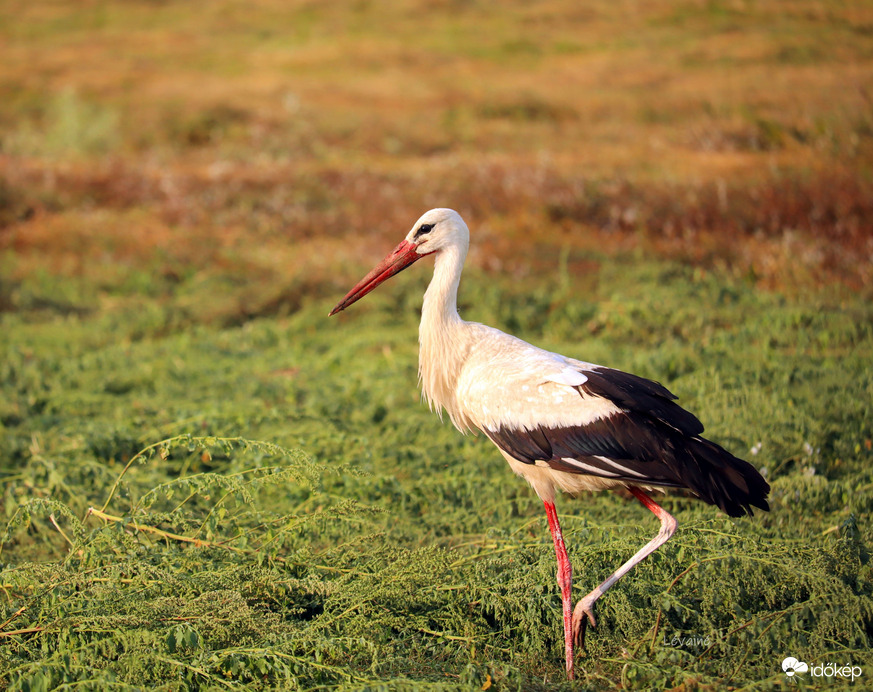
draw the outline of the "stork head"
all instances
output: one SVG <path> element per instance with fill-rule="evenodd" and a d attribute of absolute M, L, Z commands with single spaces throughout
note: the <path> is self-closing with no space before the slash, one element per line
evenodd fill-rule
<path fill-rule="evenodd" d="M 373 290 L 379 285 L 426 255 L 449 249 L 461 250 L 465 254 L 469 244 L 469 230 L 460 215 L 452 209 L 438 208 L 427 212 L 418 219 L 403 241 L 361 280 L 349 292 L 333 309 L 329 314 L 329 317 L 341 311 Z"/>
<path fill-rule="evenodd" d="M 461 246 L 466 250 L 469 244 L 469 230 L 460 215 L 452 209 L 442 208 L 436 208 L 425 213 L 416 221 L 406 238 L 405 242 L 415 245 L 417 254 L 421 256 L 435 252 L 450 246 L 456 247 Z"/>

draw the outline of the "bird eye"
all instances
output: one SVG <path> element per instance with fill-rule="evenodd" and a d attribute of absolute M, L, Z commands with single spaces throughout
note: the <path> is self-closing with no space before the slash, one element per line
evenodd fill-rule
<path fill-rule="evenodd" d="M 433 228 L 435 224 L 422 224 L 416 232 L 416 237 L 429 233 Z"/>

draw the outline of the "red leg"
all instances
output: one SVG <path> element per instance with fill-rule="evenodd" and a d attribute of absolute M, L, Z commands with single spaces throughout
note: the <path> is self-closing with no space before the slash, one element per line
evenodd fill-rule
<path fill-rule="evenodd" d="M 576 605 L 573 615 L 573 632 L 574 640 L 584 647 L 584 638 L 588 623 L 595 627 L 593 607 L 599 597 L 637 564 L 663 544 L 672 536 L 678 525 L 676 519 L 638 488 L 628 485 L 628 490 L 647 508 L 655 514 L 661 521 L 661 527 L 658 534 L 629 560 L 587 595 Z"/>
<path fill-rule="evenodd" d="M 563 610 L 563 618 L 565 645 L 565 658 L 567 674 L 569 679 L 574 679 L 574 655 L 572 598 L 571 594 L 572 586 L 572 567 L 566 550 L 558 517 L 554 502 L 544 501 L 549 527 L 553 540 L 558 565 L 557 574 L 557 581 L 561 591 Z"/>

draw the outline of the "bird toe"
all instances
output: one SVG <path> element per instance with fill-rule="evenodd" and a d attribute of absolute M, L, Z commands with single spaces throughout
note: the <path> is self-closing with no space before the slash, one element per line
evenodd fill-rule
<path fill-rule="evenodd" d="M 574 610 L 572 622 L 573 638 L 576 645 L 584 649 L 585 634 L 589 625 L 593 628 L 597 626 L 593 610 L 594 605 L 593 601 L 589 602 L 587 597 L 577 604 Z"/>

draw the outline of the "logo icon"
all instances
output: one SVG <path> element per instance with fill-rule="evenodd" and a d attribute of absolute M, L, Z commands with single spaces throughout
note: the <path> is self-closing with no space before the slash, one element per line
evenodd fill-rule
<path fill-rule="evenodd" d="M 786 657 L 782 663 L 782 668 L 788 677 L 792 677 L 796 674 L 808 673 L 809 669 L 808 664 L 793 657 Z"/>

